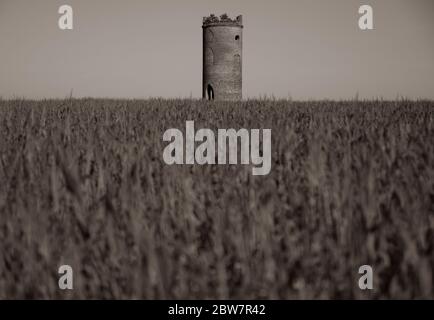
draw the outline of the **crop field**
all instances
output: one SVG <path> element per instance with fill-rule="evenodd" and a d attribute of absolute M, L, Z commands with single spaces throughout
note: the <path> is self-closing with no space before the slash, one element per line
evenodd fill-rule
<path fill-rule="evenodd" d="M 250 100 L 239 102 L 209 102 L 198 100 L 132 100 L 66 99 L 40 101 L 0 100 L 0 298 L 49 299 L 113 298 L 128 299 L 311 299 L 349 299 L 434 298 L 434 101 L 324 101 L 300 102 L 270 99 Z M 163 160 L 163 132 L 170 128 L 184 129 L 186 120 L 194 120 L 196 128 L 268 128 L 272 130 L 272 166 L 269 175 L 252 176 L 250 165 L 167 165 Z M 74 290 L 61 291 L 58 286 L 58 267 L 64 264 L 70 265 L 74 272 Z M 360 265 L 371 265 L 374 273 L 373 290 L 359 290 Z"/>

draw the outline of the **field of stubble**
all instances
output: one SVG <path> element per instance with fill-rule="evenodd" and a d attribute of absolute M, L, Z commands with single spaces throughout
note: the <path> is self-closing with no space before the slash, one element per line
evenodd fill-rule
<path fill-rule="evenodd" d="M 115 100 L 74 99 L 38 101 L 0 101 L 0 298 L 176 298 L 266 298 L 280 299 L 333 298 L 365 299 L 370 298 L 434 298 L 434 102 L 356 102 L 300 102 L 260 100 L 237 103 L 209 103 L 196 100 Z M 272 128 L 272 168 L 268 176 L 252 176 L 250 167 L 241 165 L 169 166 L 163 162 L 163 132 L 169 128 L 185 129 L 185 120 L 195 120 L 195 128 Z M 358 287 L 358 267 L 365 264 L 372 265 L 374 272 L 374 291 L 361 291 Z M 63 264 L 71 265 L 74 271 L 74 291 L 58 290 L 58 267 Z"/>

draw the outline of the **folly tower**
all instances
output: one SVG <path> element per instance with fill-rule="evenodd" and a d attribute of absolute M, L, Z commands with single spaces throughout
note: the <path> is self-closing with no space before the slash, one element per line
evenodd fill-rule
<path fill-rule="evenodd" d="M 208 17 L 203 17 L 203 89 L 202 98 L 212 100 L 241 100 L 242 96 L 242 30 L 243 28 L 241 15 L 234 19 L 230 19 L 225 13 L 218 18 L 212 14 Z"/>

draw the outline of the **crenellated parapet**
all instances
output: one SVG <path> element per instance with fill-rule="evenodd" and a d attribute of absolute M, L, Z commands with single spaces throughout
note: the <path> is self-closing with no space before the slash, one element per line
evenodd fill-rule
<path fill-rule="evenodd" d="M 214 14 L 210 14 L 210 16 L 204 17 L 203 18 L 203 27 L 216 26 L 237 26 L 242 28 L 243 27 L 242 22 L 242 15 L 237 16 L 235 19 L 231 19 L 227 14 L 223 14 L 219 17 L 215 16 Z"/>

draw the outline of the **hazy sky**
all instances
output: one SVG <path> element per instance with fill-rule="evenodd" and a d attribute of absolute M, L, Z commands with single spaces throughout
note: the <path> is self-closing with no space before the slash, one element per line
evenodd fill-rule
<path fill-rule="evenodd" d="M 378 97 L 391 98 L 401 95 L 411 98 L 434 98 L 434 0 L 231 0 L 0 0 L 0 97 L 17 97 L 36 98 L 68 96 L 72 88 L 75 97 L 120 97 L 137 98 L 153 96 L 174 97 L 201 97 L 202 73 L 202 17 L 214 13 L 218 15 L 226 12 L 232 17 L 243 14 L 243 97 L 253 97 L 266 94 L 297 99 L 351 98 L 359 91 L 359 97 L 366 98 Z M 358 27 L 358 7 L 363 4 L 370 4 L 374 10 L 374 31 L 361 31 Z M 74 31 L 61 31 L 58 27 L 58 7 L 64 4 L 72 5 L 74 12 Z"/>

